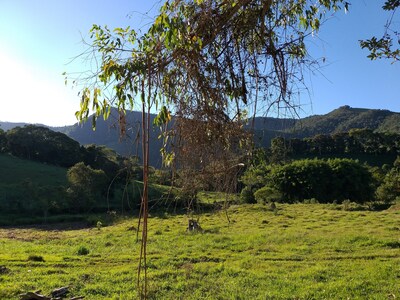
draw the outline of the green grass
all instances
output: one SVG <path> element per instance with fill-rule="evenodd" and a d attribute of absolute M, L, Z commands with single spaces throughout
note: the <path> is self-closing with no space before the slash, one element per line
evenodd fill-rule
<path fill-rule="evenodd" d="M 400 297 L 400 206 L 380 212 L 364 211 L 343 211 L 340 206 L 315 204 L 278 205 L 277 210 L 271 211 L 267 206 L 255 205 L 231 206 L 227 212 L 232 222 L 228 223 L 225 210 L 201 214 L 199 220 L 204 232 L 191 234 L 186 232 L 188 218 L 183 215 L 152 216 L 149 221 L 148 261 L 149 299 L 396 299 Z M 73 296 L 83 295 L 87 299 L 137 299 L 135 284 L 140 244 L 135 241 L 136 234 L 132 227 L 137 227 L 137 218 L 122 220 L 111 226 L 99 228 L 38 227 L 0 229 L 0 265 L 7 268 L 0 275 L 0 299 L 18 299 L 18 294 L 41 289 L 46 295 L 54 288 L 70 285 Z M 88 255 L 78 255 L 79 249 L 88 249 Z M 44 261 L 33 261 L 28 259 L 35 256 L 42 257 Z"/>
<path fill-rule="evenodd" d="M 12 184 L 21 183 L 27 180 L 38 185 L 52 185 L 56 186 L 61 185 L 65 185 L 67 182 L 66 176 L 67 170 L 66 168 L 59 167 L 23 159 L 17 158 L 7 154 L 0 154 L 0 169 L 2 170 L 0 173 L 0 189 L 4 186 Z"/>
<path fill-rule="evenodd" d="M 236 202 L 240 201 L 238 195 L 234 194 L 228 194 L 220 192 L 199 192 L 198 194 L 198 198 L 201 203 L 209 204 L 218 203 L 223 203 L 221 204 L 228 202 Z"/>

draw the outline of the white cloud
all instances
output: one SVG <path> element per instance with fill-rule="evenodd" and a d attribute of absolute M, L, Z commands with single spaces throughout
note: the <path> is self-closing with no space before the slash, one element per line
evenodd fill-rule
<path fill-rule="evenodd" d="M 79 100 L 77 96 L 77 92 L 65 86 L 61 72 L 57 74 L 52 74 L 18 60 L 0 49 L 0 121 L 38 123 L 55 126 L 71 125 L 76 122 L 74 114 L 79 107 Z"/>

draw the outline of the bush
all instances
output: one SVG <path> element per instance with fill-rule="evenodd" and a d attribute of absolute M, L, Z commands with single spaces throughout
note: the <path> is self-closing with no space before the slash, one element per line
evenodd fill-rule
<path fill-rule="evenodd" d="M 305 204 L 318 204 L 319 202 L 317 199 L 313 198 L 309 199 L 304 199 L 303 202 Z M 334 199 L 333 204 L 337 204 L 336 199 L 335 201 Z"/>
<path fill-rule="evenodd" d="M 43 257 L 38 255 L 29 255 L 28 260 L 29 261 L 39 262 L 43 262 L 45 261 Z"/>
<path fill-rule="evenodd" d="M 326 161 L 314 159 L 315 160 L 299 160 L 283 166 L 278 166 L 273 169 L 271 173 L 271 183 L 272 187 L 281 192 L 284 198 L 291 202 L 301 201 L 305 199 L 315 198 L 327 201 L 329 201 L 329 188 L 332 180 L 330 167 Z"/>
<path fill-rule="evenodd" d="M 347 199 L 357 203 L 362 204 L 374 200 L 375 189 L 374 185 L 375 181 L 372 173 L 368 167 L 355 160 L 347 159 L 329 159 L 328 163 L 332 171 L 332 190 L 331 188 L 332 197 L 340 201 Z"/>
<path fill-rule="evenodd" d="M 257 203 L 264 204 L 274 202 L 280 202 L 282 199 L 282 194 L 278 191 L 277 190 L 267 186 L 264 187 L 259 189 L 253 194 Z"/>
<path fill-rule="evenodd" d="M 307 160 L 299 160 L 283 166 L 275 166 L 272 170 L 269 176 L 269 186 L 279 191 L 283 197 L 291 202 L 301 201 L 305 199 L 317 198 L 321 203 L 327 203 L 335 200 L 340 201 L 347 199 L 359 203 L 364 203 L 374 199 L 374 179 L 369 169 L 357 161 L 348 159 L 331 159 L 327 161 L 317 159 Z"/>
<path fill-rule="evenodd" d="M 89 249 L 84 246 L 80 246 L 77 251 L 77 254 L 80 255 L 88 255 L 90 253 Z"/>
<path fill-rule="evenodd" d="M 253 191 L 248 187 L 244 187 L 246 188 L 243 188 L 240 195 L 240 199 L 241 203 L 246 203 L 251 204 L 256 203 L 255 197 Z"/>
<path fill-rule="evenodd" d="M 400 158 L 397 158 L 394 164 L 394 167 L 388 172 L 384 178 L 382 185 L 378 187 L 377 192 L 377 198 L 382 201 L 386 203 L 392 203 L 396 201 L 396 198 L 399 198 L 400 194 Z"/>

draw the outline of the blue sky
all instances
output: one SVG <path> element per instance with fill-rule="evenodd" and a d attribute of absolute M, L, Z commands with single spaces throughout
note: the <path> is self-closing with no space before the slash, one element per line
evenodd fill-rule
<path fill-rule="evenodd" d="M 89 30 L 94 23 L 101 25 L 107 24 L 110 28 L 130 26 L 136 28 L 142 27 L 150 22 L 161 1 L 121 0 L 108 1 L 104 0 L 67 0 L 0 0 L 0 105 L 0 121 L 40 123 L 53 126 L 69 125 L 76 122 L 74 113 L 79 107 L 78 91 L 64 85 L 62 72 L 85 71 L 85 65 L 80 59 L 70 63 L 71 59 L 86 49 L 80 40 L 87 37 Z M 326 66 L 321 69 L 322 74 L 318 73 L 308 79 L 310 94 L 304 93 L 300 99 L 302 106 L 302 116 L 313 114 L 324 114 L 342 105 L 358 107 L 387 109 L 400 112 L 400 63 L 394 64 L 386 60 L 372 62 L 366 58 L 367 52 L 359 48 L 358 40 L 375 35 L 381 35 L 387 16 L 381 9 L 384 0 L 354 0 L 348 14 L 340 12 L 330 19 L 322 28 L 319 34 L 309 41 L 311 55 L 316 58 L 326 57 Z"/>

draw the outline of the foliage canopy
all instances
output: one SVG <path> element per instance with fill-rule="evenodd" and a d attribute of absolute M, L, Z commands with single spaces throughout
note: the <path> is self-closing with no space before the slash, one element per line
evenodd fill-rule
<path fill-rule="evenodd" d="M 315 198 L 322 203 L 337 201 L 349 200 L 360 203 L 364 203 L 374 199 L 375 186 L 375 182 L 371 172 L 366 166 L 361 164 L 357 161 L 349 159 L 331 159 L 327 160 L 315 159 L 304 159 L 281 165 L 272 165 L 268 167 L 261 165 L 257 167 L 250 168 L 243 176 L 243 181 L 246 186 L 247 190 L 252 190 L 254 194 L 261 202 L 267 199 L 267 194 L 273 199 L 291 203 L 308 199 Z M 253 182 L 258 182 L 255 186 Z"/>

